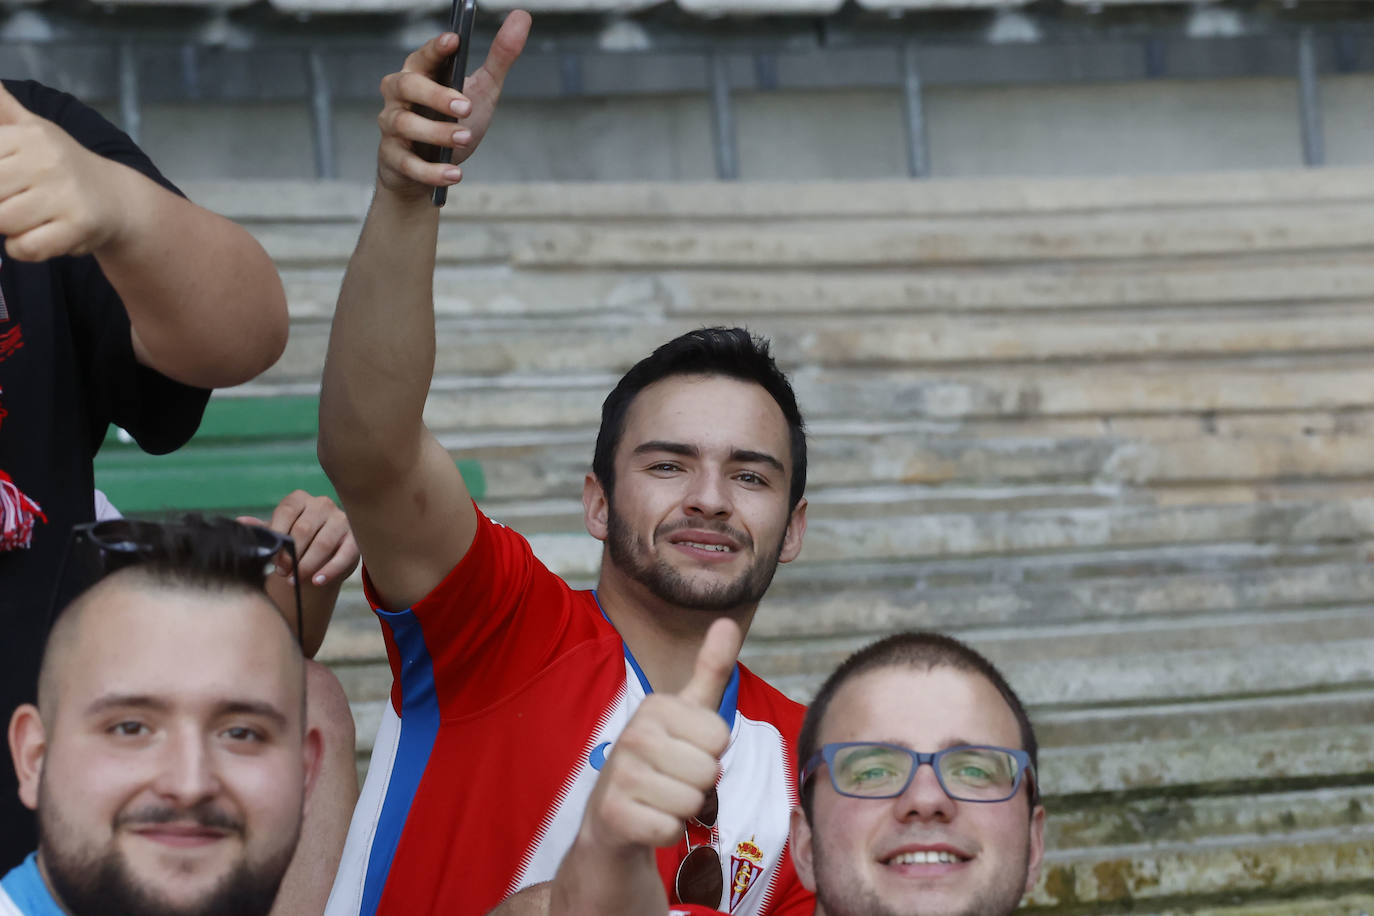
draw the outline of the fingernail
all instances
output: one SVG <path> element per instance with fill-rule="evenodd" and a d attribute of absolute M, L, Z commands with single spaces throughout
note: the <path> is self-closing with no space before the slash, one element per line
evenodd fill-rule
<path fill-rule="evenodd" d="M 454 115 L 461 117 L 465 117 L 470 114 L 471 108 L 471 103 L 462 99 L 455 99 L 450 103 L 450 108 Z"/>
<path fill-rule="evenodd" d="M 461 179 L 462 175 L 461 169 L 457 168 L 444 169 L 443 176 L 446 180 L 456 182 Z"/>
<path fill-rule="evenodd" d="M 326 576 L 323 574 L 317 574 L 312 581 L 316 586 L 325 584 L 326 580 Z"/>
<path fill-rule="evenodd" d="M 467 129 L 461 129 L 453 132 L 452 139 L 455 144 L 466 144 L 471 138 L 471 131 Z"/>
<path fill-rule="evenodd" d="M 296 584 L 296 576 L 293 574 L 288 577 L 288 581 L 292 584 Z"/>

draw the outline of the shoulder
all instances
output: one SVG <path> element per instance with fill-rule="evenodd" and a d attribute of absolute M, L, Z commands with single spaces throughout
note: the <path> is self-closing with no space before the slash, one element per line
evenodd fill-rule
<path fill-rule="evenodd" d="M 772 723 L 790 740 L 799 732 L 806 709 L 804 705 L 790 698 L 755 674 L 741 663 L 738 707 L 740 712 L 752 719 Z"/>

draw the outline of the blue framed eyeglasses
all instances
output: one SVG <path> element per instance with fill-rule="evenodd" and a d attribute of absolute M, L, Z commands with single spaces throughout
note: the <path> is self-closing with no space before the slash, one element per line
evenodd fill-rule
<path fill-rule="evenodd" d="M 1001 802 L 1014 797 L 1027 773 L 1035 777 L 1028 752 L 994 746 L 966 745 L 955 746 L 931 753 L 917 752 L 901 746 L 878 742 L 844 742 L 823 745 L 803 767 L 800 783 L 803 787 L 824 763 L 836 793 L 855 798 L 893 798 L 905 792 L 922 764 L 930 764 L 943 791 L 953 800 L 980 803 Z"/>

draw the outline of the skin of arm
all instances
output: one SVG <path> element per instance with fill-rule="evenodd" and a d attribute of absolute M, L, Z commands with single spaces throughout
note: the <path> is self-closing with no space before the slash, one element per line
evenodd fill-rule
<path fill-rule="evenodd" d="M 522 50 L 530 28 L 530 16 L 518 9 L 506 18 L 482 67 L 465 79 L 464 94 L 442 86 L 431 78 L 440 62 L 456 48 L 457 36 L 445 32 L 409 56 L 402 70 L 383 78 L 376 193 L 340 291 L 324 371 L 320 408 L 319 457 L 349 515 L 374 587 L 387 609 L 407 608 L 431 591 L 466 552 L 476 531 L 476 516 L 467 489 L 452 459 L 424 425 L 422 413 L 433 374 L 435 347 L 432 286 L 439 211 L 429 201 L 431 187 L 453 185 L 462 178 L 457 164 L 473 153 L 489 125 L 506 75 Z M 412 150 L 416 142 L 452 147 L 455 165 L 426 162 Z M 457 115 L 461 124 L 429 120 L 412 110 L 418 104 Z"/>
<path fill-rule="evenodd" d="M 125 305 L 131 323 L 134 352 L 141 363 L 185 384 L 218 388 L 244 382 L 271 366 L 285 347 L 288 320 L 283 284 L 266 252 L 243 227 L 175 195 L 129 167 L 89 151 L 57 125 L 28 111 L 0 86 L 0 234 L 6 235 L 6 255 L 21 261 L 41 261 L 62 255 L 92 254 Z"/>

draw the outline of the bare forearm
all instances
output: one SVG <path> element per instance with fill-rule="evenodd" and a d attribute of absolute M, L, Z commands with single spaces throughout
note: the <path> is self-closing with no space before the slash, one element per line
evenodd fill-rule
<path fill-rule="evenodd" d="M 109 179 L 117 184 L 127 218 L 117 232 L 93 251 L 105 275 L 122 299 L 131 321 L 135 351 L 140 361 L 172 378 L 201 387 L 220 387 L 242 383 L 265 370 L 279 357 L 286 343 L 288 318 L 282 282 L 268 254 L 246 230 L 231 221 L 175 195 L 125 166 L 109 163 Z"/>
<path fill-rule="evenodd" d="M 400 198 L 379 187 L 343 282 L 332 328 L 322 385 L 319 440 L 321 461 L 339 489 L 366 484 L 392 464 L 411 465 L 422 436 L 423 410 L 432 376 L 435 350 L 432 286 L 439 212 L 426 199 Z"/>
<path fill-rule="evenodd" d="M 667 913 L 667 900 L 656 865 L 653 848 L 638 846 L 617 854 L 594 849 L 580 836 L 563 861 L 550 889 L 549 916 L 653 916 Z"/>

